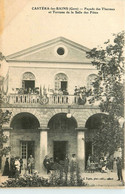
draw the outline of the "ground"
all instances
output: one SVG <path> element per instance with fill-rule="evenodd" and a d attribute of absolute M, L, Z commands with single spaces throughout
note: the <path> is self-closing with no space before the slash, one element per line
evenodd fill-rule
<path fill-rule="evenodd" d="M 124 188 L 123 183 L 124 182 L 118 181 L 117 180 L 117 173 L 115 172 L 102 173 L 98 172 L 90 173 L 84 172 L 86 173 L 82 173 L 81 175 L 84 180 L 88 185 L 87 187 L 106 188 Z M 9 178 L 5 176 L 1 176 L 1 173 L 0 176 L 0 184 L 8 179 Z M 41 174 L 39 175 L 42 177 L 48 178 L 49 175 L 43 174 L 45 175 Z"/>
<path fill-rule="evenodd" d="M 102 173 L 98 172 L 98 173 L 96 172 L 94 173 L 83 173 L 82 176 L 85 180 L 86 183 L 88 183 L 88 186 L 93 187 L 93 186 L 106 187 L 106 188 L 108 187 L 112 187 L 112 188 L 116 187 L 123 186 L 123 183 L 121 181 L 117 181 L 118 177 L 117 179 L 117 175 L 116 172 Z"/>

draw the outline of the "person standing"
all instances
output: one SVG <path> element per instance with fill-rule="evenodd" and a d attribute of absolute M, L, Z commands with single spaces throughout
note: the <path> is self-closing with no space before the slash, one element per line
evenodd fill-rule
<path fill-rule="evenodd" d="M 15 176 L 16 171 L 15 164 L 15 159 L 13 155 L 10 160 L 10 169 L 9 178 L 14 178 Z"/>
<path fill-rule="evenodd" d="M 69 173 L 68 172 L 69 164 L 69 159 L 67 154 L 64 161 L 64 166 L 65 172 Z"/>
<path fill-rule="evenodd" d="M 21 175 L 21 171 L 23 167 L 23 159 L 21 157 L 19 161 L 20 163 L 20 173 Z"/>
<path fill-rule="evenodd" d="M 67 182 L 67 178 L 69 169 L 69 159 L 67 154 L 64 161 L 64 171 L 66 180 Z"/>
<path fill-rule="evenodd" d="M 117 166 L 117 170 L 118 182 L 119 180 L 123 181 L 122 172 L 122 161 L 120 157 L 117 157 L 117 164 L 116 162 Z"/>
<path fill-rule="evenodd" d="M 19 157 L 16 157 L 15 160 L 15 167 L 16 171 L 15 176 L 16 179 L 19 178 L 20 170 L 20 164 Z"/>
<path fill-rule="evenodd" d="M 8 162 L 9 158 L 6 158 L 4 169 L 2 176 L 9 176 L 9 160 Z"/>
<path fill-rule="evenodd" d="M 50 160 L 48 156 L 49 155 L 46 155 L 44 161 L 43 162 L 45 169 L 46 167 L 47 173 L 48 175 L 50 172 Z"/>
<path fill-rule="evenodd" d="M 114 158 L 113 165 L 113 171 L 116 172 L 117 170 L 117 160 L 118 159 Z"/>
<path fill-rule="evenodd" d="M 90 170 L 91 162 L 91 156 L 89 154 L 87 162 L 87 170 Z"/>
<path fill-rule="evenodd" d="M 77 174 L 78 176 L 78 164 L 76 156 L 76 154 L 72 154 L 72 156 L 70 164 L 70 178 L 71 184 L 74 184 L 78 177 Z"/>
<path fill-rule="evenodd" d="M 32 155 L 31 154 L 28 160 L 28 168 L 29 174 L 32 174 L 33 172 L 33 170 L 35 166 L 35 161 Z"/>
<path fill-rule="evenodd" d="M 77 169 L 78 165 L 77 167 L 78 164 L 77 163 L 76 154 L 72 154 L 72 156 L 70 164 L 70 170 L 72 174 L 76 173 Z"/>

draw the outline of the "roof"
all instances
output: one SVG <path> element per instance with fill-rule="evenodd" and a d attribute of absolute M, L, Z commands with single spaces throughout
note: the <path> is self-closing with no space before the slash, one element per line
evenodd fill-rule
<path fill-rule="evenodd" d="M 9 62 L 13 61 L 18 62 L 18 61 L 27 62 L 65 62 L 71 62 L 71 58 L 76 62 L 83 62 L 83 60 L 81 56 L 84 54 L 85 55 L 84 58 L 86 58 L 86 52 L 90 51 L 90 49 L 77 43 L 63 37 L 59 37 L 48 41 L 23 50 L 10 55 L 5 57 L 6 61 Z M 72 54 L 70 51 L 70 56 L 69 56 L 65 58 L 57 57 L 58 56 L 53 57 L 52 47 L 56 46 L 57 45 L 63 45 L 69 48 L 69 46 L 72 50 Z M 75 55 L 77 55 L 76 59 L 75 56 Z M 90 59 L 86 59 L 87 61 Z M 79 52 L 80 54 L 77 53 Z"/>

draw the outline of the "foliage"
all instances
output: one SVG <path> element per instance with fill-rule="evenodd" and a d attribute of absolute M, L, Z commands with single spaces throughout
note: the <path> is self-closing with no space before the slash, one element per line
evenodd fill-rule
<path fill-rule="evenodd" d="M 119 117 L 123 116 L 124 106 L 124 99 L 122 77 L 124 73 L 124 61 L 123 52 L 125 37 L 124 39 L 125 32 L 121 32 L 117 34 L 113 34 L 114 38 L 114 40 L 112 44 L 109 42 L 111 41 L 105 42 L 105 48 L 99 48 L 101 49 L 94 48 L 89 52 L 87 53 L 87 57 L 93 59 L 92 64 L 97 68 L 98 72 L 98 76 L 94 82 L 93 81 L 93 85 L 92 98 L 90 99 L 90 103 L 94 103 L 95 101 L 99 101 L 100 103 L 99 107 L 101 111 L 109 115 L 107 116 L 109 117 L 103 117 L 102 119 L 102 123 L 101 127 L 98 131 L 94 138 L 94 145 L 96 148 L 99 155 L 103 152 L 106 154 L 107 153 L 112 154 L 118 147 L 123 146 L 123 132 L 119 125 L 118 120 Z"/>
<path fill-rule="evenodd" d="M 83 87 L 78 87 L 80 88 L 75 87 L 74 94 L 75 95 L 79 96 L 78 100 L 78 104 L 80 105 L 84 105 L 86 103 L 86 99 L 90 94 L 91 96 L 91 89 L 87 90 L 85 86 Z"/>
<path fill-rule="evenodd" d="M 21 176 L 17 179 L 13 178 L 9 179 L 5 182 L 2 183 L 1 187 L 55 187 L 59 186 L 57 187 L 68 186 L 86 186 L 86 183 L 82 180 L 84 179 L 80 178 L 77 180 L 73 182 L 71 182 L 71 179 L 67 179 L 66 181 L 65 176 L 65 174 L 62 174 L 61 178 L 60 176 L 60 172 L 59 174 L 55 171 L 54 170 L 52 174 L 51 174 L 49 178 L 45 178 L 41 177 L 37 174 L 34 173 L 33 175 L 27 175 Z"/>
<path fill-rule="evenodd" d="M 2 183 L 1 187 L 53 187 L 76 186 L 85 186 L 87 185 L 83 180 L 80 175 L 80 171 L 77 164 L 77 168 L 74 168 L 76 169 L 70 167 L 68 163 L 68 165 L 66 169 L 64 166 L 55 164 L 54 167 L 50 171 L 51 174 L 46 178 L 40 177 L 37 172 L 38 171 L 34 171 L 34 172 L 32 175 L 28 174 L 26 174 L 22 176 L 20 175 L 17 179 L 16 177 L 12 179 L 7 180 L 6 182 Z"/>
<path fill-rule="evenodd" d="M 36 187 L 45 186 L 49 186 L 50 184 L 48 180 L 48 179 L 41 177 L 37 176 L 39 175 L 34 174 L 33 175 L 29 175 L 21 176 L 17 179 L 10 179 L 3 183 L 2 184 L 1 188 L 2 187 Z"/>
<path fill-rule="evenodd" d="M 7 109 L 4 113 L 1 108 L 0 110 L 0 157 L 7 154 L 10 150 L 10 147 L 3 147 L 3 143 L 6 143 L 8 141 L 8 137 L 5 135 L 4 135 L 2 127 L 3 124 L 8 123 L 11 115 L 11 111 L 10 113 Z M 1 61 L 5 58 L 1 52 L 0 53 L 0 61 Z M 2 95 L 0 90 L 0 107 L 2 103 Z"/>
<path fill-rule="evenodd" d="M 114 118 L 110 117 L 110 115 L 106 117 L 103 117 L 101 120 L 101 124 L 100 128 L 97 129 L 96 133 L 93 137 L 93 144 L 96 151 L 95 154 L 94 152 L 95 156 L 97 156 L 102 157 L 100 156 L 106 155 L 108 154 L 109 156 L 113 154 L 119 147 L 122 147 L 123 149 L 123 131 L 119 125 L 118 121 Z"/>
<path fill-rule="evenodd" d="M 8 140 L 8 136 L 4 135 L 3 131 L 2 126 L 4 123 L 8 123 L 10 119 L 11 114 L 12 113 L 7 110 L 4 112 L 3 113 L 2 109 L 0 109 L 0 157 L 7 154 L 10 150 L 10 147 L 3 147 L 3 143 L 6 143 Z M 1 95 L 0 93 L 0 97 L 1 99 Z"/>
<path fill-rule="evenodd" d="M 80 175 L 80 171 L 78 170 L 74 171 L 76 172 L 69 171 L 71 172 L 62 171 L 62 168 L 61 170 L 55 171 L 53 171 L 50 177 L 50 185 L 52 186 L 56 186 L 54 187 L 59 186 L 85 186 L 87 185 L 83 180 Z"/>

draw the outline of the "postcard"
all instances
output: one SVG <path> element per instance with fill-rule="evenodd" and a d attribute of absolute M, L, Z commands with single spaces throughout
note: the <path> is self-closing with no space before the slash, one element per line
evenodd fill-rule
<path fill-rule="evenodd" d="M 5 0 L 1 0 L 0 4 L 0 15 L 1 19 L 0 24 L 0 98 L 1 107 L 0 112 L 1 119 L 0 128 L 0 188 L 73 188 L 81 188 L 85 189 L 92 188 L 124 188 L 125 182 L 125 153 L 124 144 L 125 140 L 124 95 L 125 88 L 124 67 L 124 61 L 125 21 L 124 17 L 125 11 L 125 2 L 122 0 L 62 0 L 13 0 L 9 1 Z"/>

